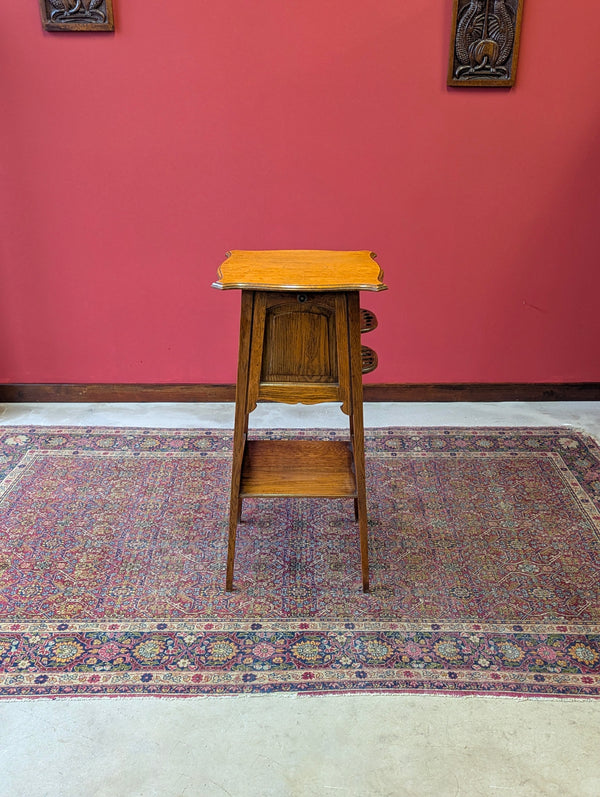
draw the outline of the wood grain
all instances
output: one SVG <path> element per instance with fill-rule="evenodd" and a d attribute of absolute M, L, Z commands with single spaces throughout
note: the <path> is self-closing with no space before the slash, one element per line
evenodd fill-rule
<path fill-rule="evenodd" d="M 259 385 L 258 400 L 291 404 L 299 404 L 310 405 L 325 402 L 334 402 L 343 401 L 341 386 L 336 384 L 300 383 L 284 382 L 286 383 L 268 383 Z"/>
<path fill-rule="evenodd" d="M 383 272 L 376 262 L 374 253 L 367 251 L 303 250 L 232 250 L 219 268 L 217 281 L 212 286 L 219 289 L 285 290 L 314 292 L 332 290 L 336 291 L 357 290 L 382 291 L 388 287 L 383 283 Z"/>
<path fill-rule="evenodd" d="M 290 497 L 298 496 L 319 497 L 356 497 L 356 488 L 352 467 L 352 454 L 350 444 L 341 441 L 271 440 L 247 441 L 242 471 L 241 496 Z"/>

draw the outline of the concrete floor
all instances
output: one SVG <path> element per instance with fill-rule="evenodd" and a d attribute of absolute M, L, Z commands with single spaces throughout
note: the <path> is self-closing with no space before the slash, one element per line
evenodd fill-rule
<path fill-rule="evenodd" d="M 384 695 L 309 696 L 260 695 L 256 696 L 191 698 L 175 700 L 146 698 L 0 701 L 0 797 L 220 797 L 319 797 L 330 794 L 345 797 L 459 797 L 521 796 L 600 797 L 600 702 L 557 699 Z M 367 426 L 553 426 L 568 425 L 591 433 L 600 442 L 600 402 L 556 403 L 532 404 L 366 404 L 365 419 Z M 83 425 L 229 428 L 234 420 L 232 405 L 177 404 L 20 404 L 0 406 L 0 425 Z M 264 405 L 251 416 L 254 427 L 346 426 L 346 419 L 335 406 L 292 407 Z"/>

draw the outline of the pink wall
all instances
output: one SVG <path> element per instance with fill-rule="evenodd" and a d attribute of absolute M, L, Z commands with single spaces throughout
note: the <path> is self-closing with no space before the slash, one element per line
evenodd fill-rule
<path fill-rule="evenodd" d="M 518 80 L 513 91 L 445 88 L 452 0 L 183 0 L 167 3 L 115 0 L 117 34 L 42 33 L 36 2 L 3 3 L 0 24 L 1 201 L 0 214 L 0 382 L 233 382 L 235 377 L 239 293 L 218 293 L 209 287 L 227 248 L 371 248 L 377 252 L 391 290 L 364 298 L 380 319 L 380 328 L 368 337 L 381 359 L 369 382 L 600 381 L 600 269 L 598 261 L 600 214 L 600 95 L 597 46 L 600 36 L 600 7 L 595 0 L 580 0 L 576 15 L 563 0 L 530 1 L 525 9 Z"/>

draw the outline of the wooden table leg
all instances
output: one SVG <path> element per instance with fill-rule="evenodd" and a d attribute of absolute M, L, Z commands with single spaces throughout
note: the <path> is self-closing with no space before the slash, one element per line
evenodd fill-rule
<path fill-rule="evenodd" d="M 226 578 L 226 591 L 233 591 L 233 582 L 237 525 L 241 514 L 241 500 L 239 496 L 243 458 L 245 449 L 248 425 L 248 383 L 254 297 L 254 292 L 248 291 L 242 291 L 242 302 L 240 320 L 240 330 L 236 392 L 235 421 L 234 425 L 232 469 L 229 518 L 228 548 Z"/>
<path fill-rule="evenodd" d="M 362 580 L 363 592 L 369 592 L 368 522 L 367 517 L 364 441 L 362 367 L 360 329 L 360 309 L 358 292 L 348 292 L 348 317 L 351 394 L 351 402 L 350 427 L 354 460 L 357 495 L 355 502 L 355 512 L 358 516 L 361 557 Z"/>

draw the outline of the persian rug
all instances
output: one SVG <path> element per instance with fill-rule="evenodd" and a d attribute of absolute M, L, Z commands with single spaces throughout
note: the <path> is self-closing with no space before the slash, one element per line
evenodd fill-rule
<path fill-rule="evenodd" d="M 224 591 L 231 446 L 231 433 L 218 431 L 0 427 L 0 696 L 7 697 L 138 695 L 178 696 L 273 692 L 394 692 L 596 697 L 600 694 L 600 450 L 592 438 L 568 429 L 451 428 L 366 430 L 372 593 L 361 592 L 359 543 L 351 499 L 247 499 L 238 536 L 234 593 Z M 345 431 L 253 433 L 253 437 L 346 437 Z"/>

